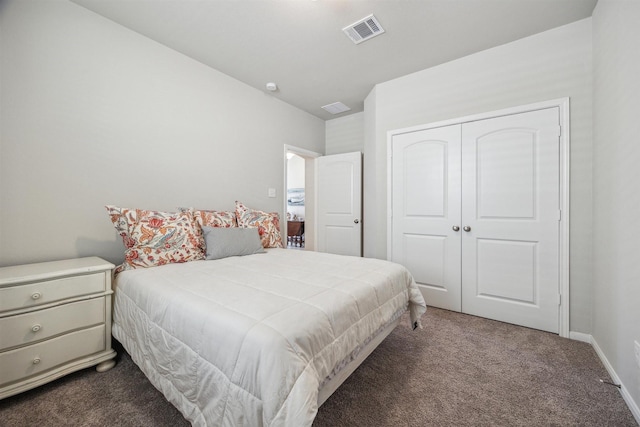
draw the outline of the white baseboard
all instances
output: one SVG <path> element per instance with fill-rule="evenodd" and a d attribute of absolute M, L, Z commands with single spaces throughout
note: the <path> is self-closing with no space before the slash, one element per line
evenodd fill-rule
<path fill-rule="evenodd" d="M 637 403 L 633 399 L 628 390 L 622 382 L 603 352 L 595 340 L 592 335 L 576 332 L 570 332 L 570 338 L 576 340 L 590 343 L 605 367 L 614 383 L 620 384 L 620 392 L 623 398 L 633 415 L 637 423 L 640 424 L 640 409 Z"/>
<path fill-rule="evenodd" d="M 592 344 L 592 335 L 583 333 L 571 331 L 569 333 L 569 338 L 575 340 Z"/>

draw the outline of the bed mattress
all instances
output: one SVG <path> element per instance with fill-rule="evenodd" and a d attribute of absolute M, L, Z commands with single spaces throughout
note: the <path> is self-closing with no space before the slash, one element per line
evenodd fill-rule
<path fill-rule="evenodd" d="M 409 308 L 412 325 L 418 325 L 426 305 L 410 273 L 402 266 L 387 261 L 294 250 L 269 249 L 266 253 L 211 261 L 198 261 L 120 272 L 115 279 L 113 334 L 122 344 L 149 379 L 183 414 L 195 426 L 310 426 L 317 412 L 318 391 L 321 384 L 357 353 L 358 349 L 379 331 Z"/>

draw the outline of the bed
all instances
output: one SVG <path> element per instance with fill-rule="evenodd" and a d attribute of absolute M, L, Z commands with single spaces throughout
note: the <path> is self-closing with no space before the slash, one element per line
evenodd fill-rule
<path fill-rule="evenodd" d="M 387 261 L 285 249 L 266 249 L 265 253 L 212 260 L 198 260 L 119 272 L 114 281 L 113 334 L 148 378 L 194 426 L 310 426 L 319 407 L 357 366 L 397 325 L 402 314 L 409 309 L 410 327 L 419 327 L 426 305 L 411 275 L 403 266 Z"/>

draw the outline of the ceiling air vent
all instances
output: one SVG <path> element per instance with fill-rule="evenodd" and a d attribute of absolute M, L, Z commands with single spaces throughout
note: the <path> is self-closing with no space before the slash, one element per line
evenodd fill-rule
<path fill-rule="evenodd" d="M 330 104 L 320 107 L 322 108 L 328 112 L 335 115 L 335 114 L 339 114 L 343 112 L 349 111 L 352 108 L 350 108 L 341 102 L 336 102 L 331 104 Z"/>
<path fill-rule="evenodd" d="M 372 38 L 385 32 L 378 21 L 373 14 L 372 14 L 342 29 L 355 44 L 358 44 Z"/>

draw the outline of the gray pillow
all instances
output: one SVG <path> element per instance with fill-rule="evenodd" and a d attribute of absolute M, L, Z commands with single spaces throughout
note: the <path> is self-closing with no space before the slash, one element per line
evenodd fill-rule
<path fill-rule="evenodd" d="M 257 228 L 242 228 L 236 227 L 228 228 L 203 226 L 202 228 L 206 246 L 206 260 L 213 260 L 233 256 L 239 256 L 248 255 L 265 252 L 261 242 Z"/>

